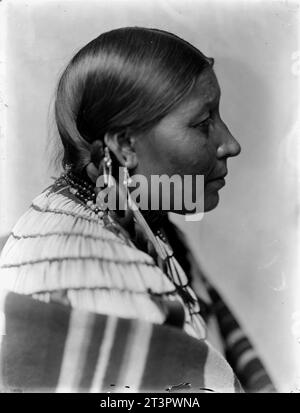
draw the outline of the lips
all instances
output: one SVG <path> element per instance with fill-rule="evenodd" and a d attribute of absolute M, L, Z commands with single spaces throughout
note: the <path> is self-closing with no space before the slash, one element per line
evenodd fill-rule
<path fill-rule="evenodd" d="M 215 177 L 211 177 L 211 178 L 207 180 L 207 183 L 218 180 L 224 180 L 224 179 L 228 172 L 226 172 L 221 175 L 219 175 Z"/>

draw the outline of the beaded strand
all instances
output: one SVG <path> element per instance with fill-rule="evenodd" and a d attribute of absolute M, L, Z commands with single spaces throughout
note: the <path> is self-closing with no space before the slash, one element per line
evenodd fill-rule
<path fill-rule="evenodd" d="M 96 203 L 96 194 L 92 185 L 83 180 L 76 176 L 76 177 L 70 172 L 63 175 L 63 179 L 69 184 L 69 191 L 74 195 L 80 200 L 86 204 L 91 210 L 101 218 L 102 218 L 105 212 L 101 210 Z"/>

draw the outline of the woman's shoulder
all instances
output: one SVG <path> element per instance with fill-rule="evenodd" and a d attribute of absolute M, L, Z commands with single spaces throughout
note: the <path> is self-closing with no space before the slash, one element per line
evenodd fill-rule
<path fill-rule="evenodd" d="M 169 282 L 162 286 L 160 269 L 155 265 L 152 257 L 125 242 L 123 238 L 106 228 L 104 221 L 93 211 L 72 197 L 67 188 L 57 191 L 50 187 L 32 201 L 31 206 L 14 227 L 7 242 L 2 251 L 0 262 L 0 286 L 9 290 L 29 294 L 66 288 L 86 288 L 109 287 L 113 283 L 124 287 L 124 278 L 129 282 L 132 289 L 150 288 L 155 290 L 170 289 Z M 131 277 L 124 277 L 128 271 Z"/>
<path fill-rule="evenodd" d="M 13 228 L 7 243 L 3 249 L 2 256 L 2 260 L 9 255 L 13 246 L 18 244 L 19 248 L 23 242 L 24 245 L 23 251 L 26 256 L 29 254 L 28 248 L 35 243 L 41 255 L 40 259 L 53 258 L 66 253 L 71 246 L 73 254 L 82 255 L 85 251 L 76 251 L 76 242 L 69 243 L 66 241 L 83 240 L 108 241 L 125 245 L 123 241 L 113 233 L 105 228 L 104 222 L 89 208 L 75 200 L 69 192 L 67 186 L 58 192 L 49 187 L 34 199 L 28 209 L 19 219 Z M 57 246 L 63 241 L 63 251 Z M 32 250 L 31 255 L 37 255 L 37 250 Z M 41 248 L 42 244 L 47 244 L 47 248 Z"/>

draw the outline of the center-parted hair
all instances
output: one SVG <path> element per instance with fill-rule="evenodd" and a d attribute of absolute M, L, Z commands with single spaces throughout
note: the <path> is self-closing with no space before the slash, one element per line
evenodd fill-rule
<path fill-rule="evenodd" d="M 64 146 L 63 165 L 71 164 L 74 171 L 80 172 L 91 159 L 91 154 L 99 142 L 103 140 L 106 133 L 138 132 L 149 129 L 173 109 L 191 89 L 200 73 L 211 64 L 212 59 L 207 58 L 197 49 L 187 42 L 173 34 L 161 30 L 135 27 L 126 27 L 104 33 L 87 44 L 75 55 L 67 66 L 59 81 L 55 101 L 55 117 L 60 137 Z"/>

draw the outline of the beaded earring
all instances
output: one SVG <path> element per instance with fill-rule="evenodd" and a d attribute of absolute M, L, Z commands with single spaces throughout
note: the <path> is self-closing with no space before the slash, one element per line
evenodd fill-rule
<path fill-rule="evenodd" d="M 106 146 L 104 149 L 104 157 L 102 162 L 103 166 L 103 174 L 98 176 L 96 183 L 95 191 L 96 195 L 96 203 L 101 210 L 105 211 L 109 208 L 106 201 L 110 199 L 109 203 L 116 204 L 116 195 L 115 190 L 116 192 L 115 180 L 112 174 L 112 160 L 110 155 L 109 148 Z"/>
<path fill-rule="evenodd" d="M 108 147 L 105 147 L 104 152 L 104 157 L 103 162 L 104 160 L 103 169 L 104 184 L 110 187 L 113 185 L 112 172 L 112 162 L 109 151 Z"/>
<path fill-rule="evenodd" d="M 132 183 L 132 179 L 129 174 L 128 169 L 126 164 L 125 163 L 124 170 L 124 176 L 123 183 L 126 189 L 127 190 L 128 190 L 128 186 Z"/>

